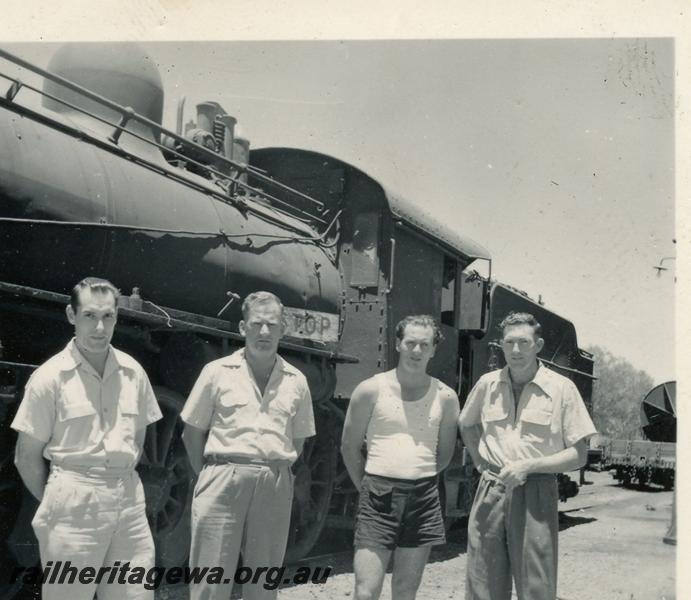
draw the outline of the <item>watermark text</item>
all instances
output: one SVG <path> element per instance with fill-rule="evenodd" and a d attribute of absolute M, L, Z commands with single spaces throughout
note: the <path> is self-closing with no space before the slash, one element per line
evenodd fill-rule
<path fill-rule="evenodd" d="M 259 567 L 253 568 L 242 566 L 237 569 L 232 577 L 228 576 L 222 567 L 155 567 L 148 569 L 141 567 L 131 567 L 130 562 L 121 563 L 117 561 L 111 566 L 77 568 L 69 561 L 48 561 L 44 567 L 16 567 L 11 574 L 10 583 L 21 582 L 25 584 L 101 584 L 143 585 L 146 590 L 156 589 L 162 585 L 191 584 L 248 584 L 261 585 L 267 590 L 275 590 L 282 584 L 298 585 L 307 583 L 322 584 L 326 582 L 331 573 L 331 567 L 299 567 L 289 574 L 284 566 Z"/>

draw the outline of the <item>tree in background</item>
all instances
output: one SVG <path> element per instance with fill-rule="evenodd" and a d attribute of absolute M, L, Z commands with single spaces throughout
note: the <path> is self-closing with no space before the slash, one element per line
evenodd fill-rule
<path fill-rule="evenodd" d="M 652 377 L 644 371 L 637 369 L 625 359 L 615 356 L 603 347 L 593 346 L 586 349 L 594 355 L 594 375 L 598 378 L 593 384 L 593 417 L 597 430 L 604 435 L 616 439 L 642 439 L 640 417 L 640 402 L 645 395 L 654 385 Z"/>

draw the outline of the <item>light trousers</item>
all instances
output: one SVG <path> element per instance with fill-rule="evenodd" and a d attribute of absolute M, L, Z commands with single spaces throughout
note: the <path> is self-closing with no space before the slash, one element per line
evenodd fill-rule
<path fill-rule="evenodd" d="M 230 595 L 241 549 L 243 566 L 252 569 L 282 567 L 289 530 L 293 491 L 293 477 L 287 462 L 277 467 L 227 463 L 223 464 L 207 464 L 203 469 L 196 484 L 192 506 L 192 536 L 190 558 L 190 567 L 223 568 L 225 582 L 190 584 L 190 600 L 227 600 Z M 246 600 L 274 600 L 278 590 L 265 589 L 265 579 L 261 578 L 255 583 L 244 583 L 242 597 Z"/>
<path fill-rule="evenodd" d="M 518 600 L 555 600 L 557 579 L 558 503 L 557 481 L 554 475 L 530 475 L 525 483 L 507 494 L 503 484 L 490 471 L 484 471 L 481 477 L 469 518 L 466 582 L 466 600 L 510 600 L 514 580 Z"/>
<path fill-rule="evenodd" d="M 154 591 L 145 589 L 146 578 L 139 584 L 119 583 L 115 577 L 108 583 L 111 571 L 104 568 L 118 569 L 117 560 L 121 565 L 130 562 L 130 571 L 136 567 L 148 570 L 154 566 L 155 556 L 154 543 L 146 516 L 144 490 L 137 473 L 131 470 L 119 473 L 93 469 L 74 469 L 52 466 L 43 497 L 32 522 L 32 526 L 39 543 L 40 555 L 43 569 L 70 566 L 62 583 L 42 583 L 42 600 L 91 600 L 97 591 L 99 600 L 153 600 Z M 81 572 L 84 581 L 91 578 L 91 582 L 81 583 L 78 574 L 70 584 L 69 572 Z M 100 569 L 102 574 L 100 583 L 95 580 Z"/>

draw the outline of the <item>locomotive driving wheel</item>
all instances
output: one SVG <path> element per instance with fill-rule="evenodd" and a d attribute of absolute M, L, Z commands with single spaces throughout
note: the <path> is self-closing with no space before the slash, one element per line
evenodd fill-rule
<path fill-rule="evenodd" d="M 315 416 L 317 435 L 307 439 L 300 457 L 293 466 L 293 472 L 295 476 L 292 512 L 285 562 L 290 563 L 303 558 L 312 548 L 319 538 L 327 518 L 333 489 L 338 457 L 338 445 L 333 424 L 328 415 L 320 411 L 315 406 L 316 412 Z"/>
<path fill-rule="evenodd" d="M 188 558 L 190 543 L 190 520 L 191 500 L 194 484 L 193 472 L 188 460 L 181 437 L 182 426 L 179 416 L 185 401 L 182 396 L 166 388 L 158 387 L 154 389 L 163 416 L 160 420 L 149 426 L 143 453 L 138 469 L 145 490 L 147 514 L 156 548 L 156 565 L 169 568 L 183 565 Z"/>

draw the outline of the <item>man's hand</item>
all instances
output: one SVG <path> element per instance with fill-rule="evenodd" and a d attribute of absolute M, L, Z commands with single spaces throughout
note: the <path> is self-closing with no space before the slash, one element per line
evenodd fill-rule
<path fill-rule="evenodd" d="M 525 460 L 508 463 L 503 467 L 498 476 L 498 477 L 504 484 L 508 493 L 516 487 L 518 487 L 524 484 L 530 471 L 530 461 Z"/>
<path fill-rule="evenodd" d="M 474 465 L 474 467 L 478 472 L 480 474 L 489 469 L 489 464 L 483 460 L 479 460 L 479 464 Z"/>

